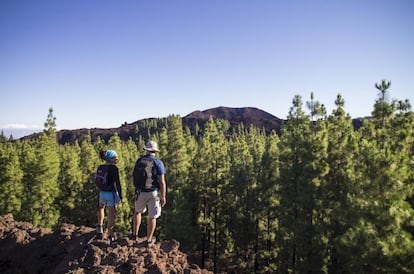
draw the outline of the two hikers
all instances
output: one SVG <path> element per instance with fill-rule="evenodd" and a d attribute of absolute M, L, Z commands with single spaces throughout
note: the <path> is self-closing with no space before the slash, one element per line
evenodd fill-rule
<path fill-rule="evenodd" d="M 156 153 L 159 152 L 158 145 L 155 141 L 149 141 L 143 148 L 147 153 L 143 156 L 138 158 L 135 164 L 133 175 L 133 179 L 136 193 L 135 202 L 135 210 L 133 220 L 132 239 L 137 240 L 142 217 L 142 214 L 148 210 L 147 237 L 144 245 L 149 247 L 153 245 L 156 240 L 154 234 L 156 227 L 157 218 L 160 217 L 162 208 L 166 203 L 166 183 L 165 178 L 166 170 L 162 161 L 156 157 Z M 113 231 L 116 209 L 116 205 L 122 201 L 122 193 L 119 181 L 119 173 L 116 164 L 118 158 L 116 152 L 111 150 L 101 152 L 101 158 L 105 160 L 108 167 L 108 184 L 112 184 L 113 187 L 108 191 L 99 190 L 99 197 L 98 222 L 97 230 L 98 236 L 101 237 L 103 232 L 102 228 L 103 224 L 105 206 L 108 206 L 108 239 L 110 244 L 114 240 L 113 235 Z"/>

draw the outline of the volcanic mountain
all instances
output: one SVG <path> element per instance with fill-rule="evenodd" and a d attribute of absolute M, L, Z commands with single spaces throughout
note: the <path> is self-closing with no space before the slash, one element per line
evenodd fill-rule
<path fill-rule="evenodd" d="M 246 127 L 252 125 L 263 130 L 268 134 L 273 130 L 280 135 L 284 120 L 260 109 L 252 107 L 235 108 L 220 106 L 220 107 L 208 109 L 203 111 L 196 110 L 187 115 L 182 118 L 183 127 L 187 127 L 194 133 L 197 125 L 202 129 L 210 117 L 217 119 L 227 120 L 230 125 L 229 131 L 232 132 L 234 128 L 241 123 Z M 148 132 L 145 126 L 149 121 L 160 118 L 146 118 L 130 123 L 126 122 L 119 127 L 115 128 L 85 128 L 70 130 L 61 130 L 57 132 L 57 137 L 60 144 L 68 143 L 72 144 L 76 141 L 80 142 L 85 139 L 89 133 L 91 136 L 91 141 L 94 142 L 98 137 L 107 142 L 115 132 L 119 135 L 121 140 L 126 141 L 130 138 L 134 140 L 140 135 L 146 140 Z M 358 129 L 362 124 L 363 118 L 353 119 L 354 128 Z M 30 139 L 38 137 L 40 133 L 36 133 L 20 139 Z"/>
<path fill-rule="evenodd" d="M 183 127 L 188 127 L 193 133 L 197 124 L 201 129 L 210 118 L 227 120 L 230 124 L 230 131 L 242 122 L 246 128 L 251 125 L 264 130 L 267 134 L 274 130 L 279 134 L 283 121 L 283 120 L 264 111 L 257 108 L 250 107 L 236 108 L 224 107 L 223 106 L 202 111 L 197 110 L 183 117 L 182 118 Z M 69 143 L 73 145 L 75 141 L 82 142 L 90 132 L 92 143 L 99 137 L 105 141 L 108 141 L 111 136 L 116 132 L 120 136 L 121 140 L 126 141 L 130 138 L 135 139 L 139 134 L 145 138 L 148 133 L 144 128 L 144 125 L 150 121 L 158 118 L 146 118 L 130 123 L 125 123 L 116 128 L 85 128 L 70 130 L 60 130 L 57 132 L 58 142 L 61 144 Z M 23 139 L 31 139 L 39 136 L 39 132 L 22 138 Z"/>

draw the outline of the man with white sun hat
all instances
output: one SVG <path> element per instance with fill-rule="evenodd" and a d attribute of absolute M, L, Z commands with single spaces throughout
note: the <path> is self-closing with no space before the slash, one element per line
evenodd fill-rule
<path fill-rule="evenodd" d="M 165 178 L 166 170 L 162 161 L 156 157 L 156 153 L 160 151 L 156 142 L 151 140 L 147 142 L 143 148 L 146 152 L 146 154 L 137 160 L 134 169 L 133 175 L 134 185 L 136 189 L 135 211 L 133 221 L 133 226 L 132 237 L 137 241 L 139 229 L 141 222 L 142 215 L 148 208 L 147 240 L 144 244 L 149 247 L 153 245 L 156 240 L 154 236 L 156 225 L 156 220 L 161 216 L 161 208 L 165 206 L 166 202 L 166 185 Z"/>

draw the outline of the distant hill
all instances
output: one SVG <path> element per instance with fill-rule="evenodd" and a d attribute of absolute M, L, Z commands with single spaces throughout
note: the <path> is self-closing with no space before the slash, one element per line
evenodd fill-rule
<path fill-rule="evenodd" d="M 38 133 L 43 132 L 43 129 L 32 129 L 14 128 L 3 128 L 2 127 L 0 135 L 1 134 L 7 138 L 11 138 L 15 140 L 18 139 L 19 139 L 25 136 Z"/>
<path fill-rule="evenodd" d="M 252 124 L 258 128 L 263 129 L 268 133 L 274 130 L 279 133 L 283 123 L 283 120 L 264 111 L 257 108 L 250 107 L 238 108 L 233 108 L 225 107 L 221 106 L 221 107 L 214 108 L 202 111 L 195 111 L 189 114 L 183 118 L 183 125 L 188 126 L 191 130 L 197 124 L 203 127 L 210 117 L 217 119 L 221 119 L 226 120 L 230 122 L 230 127 L 232 128 L 236 126 L 242 122 L 246 127 Z"/>
<path fill-rule="evenodd" d="M 246 127 L 253 125 L 258 128 L 264 129 L 267 134 L 274 130 L 280 135 L 284 120 L 281 119 L 269 113 L 254 107 L 233 108 L 220 106 L 202 111 L 197 110 L 181 118 L 183 126 L 189 128 L 193 133 L 197 124 L 202 129 L 210 117 L 217 119 L 221 119 L 229 121 L 230 125 L 230 130 L 241 123 Z M 131 123 L 126 123 L 117 128 L 91 128 L 89 129 L 85 128 L 70 130 L 61 130 L 57 132 L 58 140 L 59 144 L 71 143 L 72 145 L 75 141 L 82 142 L 90 131 L 92 143 L 99 137 L 107 142 L 111 136 L 116 132 L 120 136 L 121 140 L 126 141 L 130 138 L 135 139 L 139 135 L 146 137 L 147 131 L 137 132 L 137 128 L 143 130 L 145 125 L 157 118 L 147 118 Z M 354 128 L 359 128 L 362 123 L 363 119 L 353 119 Z M 40 134 L 32 134 L 21 139 L 31 139 L 36 138 Z"/>

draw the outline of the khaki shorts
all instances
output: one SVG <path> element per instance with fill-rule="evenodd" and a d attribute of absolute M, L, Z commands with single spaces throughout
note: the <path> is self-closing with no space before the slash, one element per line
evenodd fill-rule
<path fill-rule="evenodd" d="M 149 218 L 156 218 L 160 217 L 161 213 L 161 205 L 160 201 L 159 192 L 157 191 L 154 191 L 150 192 L 140 192 L 140 193 L 135 201 L 135 212 L 138 213 L 144 213 L 147 208 L 148 210 L 148 214 Z"/>

